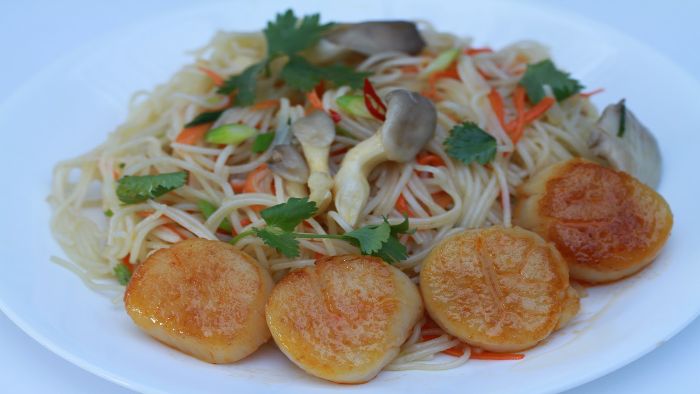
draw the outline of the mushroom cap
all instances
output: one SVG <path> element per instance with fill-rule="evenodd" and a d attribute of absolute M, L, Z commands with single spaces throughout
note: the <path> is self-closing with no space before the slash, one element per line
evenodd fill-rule
<path fill-rule="evenodd" d="M 364 22 L 338 25 L 325 35 L 325 39 L 336 45 L 367 55 L 371 55 L 388 51 L 402 52 L 413 55 L 417 54 L 424 48 L 425 43 L 414 22 L 404 21 L 370 21 Z"/>
<path fill-rule="evenodd" d="M 437 123 L 437 112 L 432 102 L 418 93 L 401 89 L 397 89 L 387 94 L 387 110 L 385 122 L 381 129 L 382 143 L 386 151 L 387 158 L 394 161 L 403 162 L 410 160 L 433 138 Z"/>
<path fill-rule="evenodd" d="M 659 147 L 657 141 L 651 133 L 624 104 L 624 99 L 616 104 L 608 105 L 603 112 L 589 138 L 589 144 L 594 154 L 606 160 L 613 168 L 627 172 L 652 188 L 657 188 L 661 177 L 661 169 L 662 161 Z M 624 131 L 619 135 L 621 119 L 624 110 Z"/>
<path fill-rule="evenodd" d="M 291 145 L 276 145 L 273 149 L 269 164 L 269 169 L 274 173 L 289 181 L 299 183 L 306 183 L 309 175 L 309 170 L 305 160 L 299 152 Z"/>
<path fill-rule="evenodd" d="M 329 115 L 322 111 L 314 111 L 314 112 L 295 121 L 292 125 L 292 130 L 297 139 L 304 145 L 319 147 L 325 147 L 331 144 L 335 136 L 335 126 Z"/>

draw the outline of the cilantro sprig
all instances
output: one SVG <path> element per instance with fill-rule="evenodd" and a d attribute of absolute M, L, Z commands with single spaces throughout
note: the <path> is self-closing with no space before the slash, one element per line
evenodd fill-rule
<path fill-rule="evenodd" d="M 585 87 L 575 79 L 571 78 L 569 73 L 564 72 L 557 69 L 551 60 L 546 59 L 534 64 L 529 64 L 519 84 L 525 88 L 529 101 L 533 104 L 539 103 L 545 96 L 544 85 L 548 85 L 551 89 L 557 101 L 561 101 L 581 91 Z"/>
<path fill-rule="evenodd" d="M 310 91 L 323 80 L 330 82 L 338 86 L 348 85 L 354 88 L 359 88 L 369 73 L 358 72 L 349 67 L 341 65 L 318 66 L 310 63 L 299 54 L 316 45 L 328 29 L 332 27 L 333 23 L 320 24 L 320 14 L 309 15 L 298 18 L 291 9 L 284 13 L 277 14 L 274 20 L 269 22 L 264 30 L 264 34 L 267 42 L 267 57 L 261 61 L 249 66 L 241 73 L 228 78 L 217 92 L 223 94 L 230 94 L 236 91 L 235 106 L 249 106 L 255 102 L 257 82 L 258 78 L 264 69 L 269 69 L 270 62 L 281 57 L 287 57 L 288 61 L 283 67 L 278 77 L 289 86 L 304 92 Z"/>
<path fill-rule="evenodd" d="M 287 202 L 270 207 L 261 211 L 261 215 L 266 224 L 266 227 L 256 228 L 241 233 L 230 241 L 233 244 L 245 237 L 254 235 L 262 239 L 264 243 L 274 248 L 287 257 L 299 257 L 299 239 L 321 238 L 342 240 L 350 243 L 359 248 L 362 254 L 376 256 L 381 258 L 389 263 L 393 263 L 407 258 L 407 251 L 405 246 L 399 242 L 398 236 L 410 232 L 407 218 L 401 223 L 392 226 L 385 217 L 382 223 L 365 226 L 343 234 L 318 234 L 293 232 L 295 228 L 305 220 L 314 216 L 317 211 L 316 203 L 305 198 L 290 198 Z"/>
<path fill-rule="evenodd" d="M 188 173 L 184 171 L 153 175 L 135 176 L 125 176 L 119 179 L 116 191 L 117 196 L 122 203 L 127 204 L 139 203 L 150 199 L 154 199 L 162 195 L 185 185 L 188 178 Z"/>
<path fill-rule="evenodd" d="M 466 164 L 469 164 L 475 161 L 483 165 L 491 161 L 495 157 L 497 148 L 497 142 L 495 138 L 487 133 L 473 122 L 464 122 L 464 123 L 456 125 L 451 129 L 448 138 L 445 139 L 444 144 L 448 155 Z"/>

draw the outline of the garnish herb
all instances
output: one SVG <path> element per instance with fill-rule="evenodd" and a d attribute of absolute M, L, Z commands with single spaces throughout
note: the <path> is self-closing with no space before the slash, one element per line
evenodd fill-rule
<path fill-rule="evenodd" d="M 475 161 L 483 165 L 491 161 L 496 156 L 497 143 L 496 139 L 472 122 L 466 122 L 454 126 L 450 131 L 450 135 L 445 139 L 444 144 L 448 155 L 466 164 L 469 164 Z"/>
<path fill-rule="evenodd" d="M 217 210 L 216 206 L 208 201 L 204 200 L 200 200 L 196 203 L 198 207 L 205 219 L 207 219 Z M 218 228 L 227 233 L 231 233 L 233 229 L 232 225 L 228 218 L 224 218 L 219 225 Z"/>
<path fill-rule="evenodd" d="M 124 264 L 122 263 L 118 263 L 114 268 L 114 272 L 117 278 L 118 282 L 122 285 L 127 285 L 130 280 L 132 274 L 128 267 Z"/>
<path fill-rule="evenodd" d="M 576 80 L 570 77 L 570 74 L 557 69 L 551 60 L 547 59 L 537 63 L 528 65 L 525 73 L 519 82 L 526 90 L 529 101 L 533 104 L 539 103 L 545 96 L 544 85 L 549 85 L 557 101 L 561 101 L 581 91 L 584 87 Z"/>
<path fill-rule="evenodd" d="M 241 74 L 230 77 L 217 91 L 222 94 L 228 94 L 236 92 L 235 105 L 240 106 L 247 106 L 253 104 L 255 100 L 257 78 L 263 69 L 267 69 L 271 61 L 277 58 L 287 56 L 289 59 L 282 69 L 280 77 L 287 85 L 305 92 L 312 90 L 322 79 L 338 85 L 348 85 L 354 88 L 359 88 L 364 78 L 370 74 L 358 72 L 349 67 L 341 65 L 317 66 L 310 63 L 298 54 L 317 44 L 325 31 L 331 27 L 333 23 L 321 24 L 319 14 L 308 15 L 298 19 L 291 9 L 282 14 L 277 14 L 275 20 L 269 22 L 264 30 L 268 50 L 267 58 L 246 68 Z"/>
<path fill-rule="evenodd" d="M 275 132 L 269 132 L 263 133 L 257 135 L 254 141 L 251 149 L 255 153 L 261 153 L 266 151 L 270 146 L 273 141 L 275 136 Z"/>
<path fill-rule="evenodd" d="M 187 128 L 216 121 L 225 110 L 220 110 L 218 111 L 204 112 L 198 115 L 191 121 L 184 126 Z"/>
<path fill-rule="evenodd" d="M 359 95 L 344 95 L 337 98 L 336 102 L 341 109 L 345 112 L 357 116 L 367 118 L 371 118 L 372 116 L 367 109 L 364 102 L 364 97 Z"/>
<path fill-rule="evenodd" d="M 108 209 L 104 211 L 104 215 L 107 217 L 112 217 L 114 213 L 113 212 L 111 209 Z"/>
<path fill-rule="evenodd" d="M 620 119 L 619 123 L 617 136 L 621 139 L 624 135 L 626 124 L 626 108 L 624 100 L 623 99 L 620 103 Z"/>
<path fill-rule="evenodd" d="M 184 171 L 179 172 L 165 173 L 163 174 L 139 176 L 125 176 L 119 179 L 116 191 L 117 196 L 122 203 L 129 204 L 137 203 L 156 198 L 162 195 L 185 185 L 188 178 L 188 173 Z"/>
<path fill-rule="evenodd" d="M 385 217 L 383 223 L 365 226 L 344 234 L 322 234 L 300 233 L 294 232 L 295 228 L 305 220 L 314 216 L 317 211 L 316 203 L 305 198 L 290 198 L 287 202 L 270 207 L 261 211 L 261 215 L 267 226 L 246 231 L 233 238 L 230 242 L 234 244 L 239 240 L 247 236 L 254 235 L 262 239 L 264 243 L 276 249 L 285 256 L 290 258 L 299 256 L 299 243 L 297 239 L 319 238 L 344 240 L 358 247 L 362 254 L 376 256 L 390 263 L 402 260 L 407 257 L 407 249 L 398 240 L 398 235 L 409 233 L 409 226 L 407 217 L 401 224 L 391 225 Z"/>

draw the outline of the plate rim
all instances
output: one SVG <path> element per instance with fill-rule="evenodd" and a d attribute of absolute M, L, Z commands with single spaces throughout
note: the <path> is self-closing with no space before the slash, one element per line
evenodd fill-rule
<path fill-rule="evenodd" d="M 197 10 L 220 7 L 224 2 L 186 4 L 171 11 L 162 12 L 150 18 L 136 21 L 122 25 L 88 39 L 53 60 L 28 77 L 17 87 L 8 93 L 0 105 L 0 113 L 5 113 L 7 109 L 14 101 L 18 101 L 43 78 L 81 54 L 90 54 L 99 43 L 113 38 L 121 33 L 142 27 L 159 20 L 165 20 Z M 674 69 L 675 73 L 694 85 L 689 87 L 700 89 L 700 80 L 691 74 L 688 70 L 674 61 L 667 55 L 648 44 L 612 26 L 572 11 L 560 8 L 555 4 L 521 3 L 510 0 L 493 0 L 488 3 L 494 3 L 533 10 L 569 19 L 574 23 L 599 29 L 606 35 L 614 35 L 617 39 L 634 46 L 664 63 L 666 67 Z M 40 332 L 17 313 L 4 299 L 0 296 L 0 309 L 17 327 L 42 346 L 64 360 L 82 369 L 110 382 L 134 391 L 152 393 L 161 393 L 161 389 L 141 383 L 136 380 L 124 378 L 75 354 Z M 700 300 L 696 306 L 694 313 L 682 323 L 669 330 L 662 340 L 644 347 L 640 346 L 636 352 L 630 352 L 627 357 L 617 358 L 617 362 L 607 364 L 603 367 L 579 375 L 577 379 L 572 379 L 563 384 L 550 383 L 542 386 L 544 393 L 566 391 L 610 374 L 650 353 L 678 334 L 700 316 Z M 361 390 L 374 390 L 369 385 L 359 386 Z M 192 48 L 182 48 L 183 53 Z"/>

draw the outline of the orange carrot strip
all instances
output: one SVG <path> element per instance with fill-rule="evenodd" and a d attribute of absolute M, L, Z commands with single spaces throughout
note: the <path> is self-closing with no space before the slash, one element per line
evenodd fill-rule
<path fill-rule="evenodd" d="M 524 354 L 516 353 L 497 353 L 489 352 L 483 351 L 485 352 L 472 352 L 470 359 L 483 360 L 522 360 L 525 356 Z"/>
<path fill-rule="evenodd" d="M 421 165 L 440 166 L 444 166 L 446 165 L 444 161 L 440 156 L 426 152 L 422 152 L 416 157 L 416 162 Z"/>
<path fill-rule="evenodd" d="M 603 88 L 599 88 L 589 92 L 585 92 L 578 94 L 582 97 L 588 98 L 592 96 L 605 91 L 605 89 Z"/>
<path fill-rule="evenodd" d="M 231 180 L 230 183 L 235 193 L 242 193 L 245 185 L 245 181 L 235 181 Z"/>
<path fill-rule="evenodd" d="M 414 217 L 414 214 L 409 207 L 407 203 L 403 194 L 400 194 L 396 202 L 395 207 L 398 212 L 408 216 L 410 217 Z"/>
<path fill-rule="evenodd" d="M 154 213 L 154 211 L 138 211 L 137 210 L 136 215 L 142 218 L 146 218 Z"/>
<path fill-rule="evenodd" d="M 209 77 L 213 82 L 216 86 L 222 86 L 224 83 L 224 78 L 220 75 L 214 71 L 204 66 L 198 64 L 197 68 Z"/>
<path fill-rule="evenodd" d="M 460 357 L 464 355 L 464 348 L 461 346 L 456 346 L 442 351 L 444 354 L 456 357 Z"/>
<path fill-rule="evenodd" d="M 503 99 L 496 89 L 492 89 L 488 96 L 489 101 L 493 110 L 497 117 L 501 127 L 505 127 L 505 115 Z"/>
<path fill-rule="evenodd" d="M 267 171 L 267 164 L 263 163 L 254 170 L 250 172 L 246 178 L 245 183 L 242 190 L 243 193 L 254 193 L 258 192 L 258 191 L 255 185 L 256 179 L 262 172 Z M 251 207 L 254 211 L 258 212 L 265 208 L 263 205 L 252 205 Z"/>
<path fill-rule="evenodd" d="M 184 230 L 181 226 L 173 224 L 167 223 L 169 224 L 165 224 L 162 226 L 172 231 L 176 234 L 183 240 L 188 238 L 187 234 L 183 232 Z"/>
<path fill-rule="evenodd" d="M 322 258 L 326 256 L 325 255 L 321 253 L 317 252 L 315 252 L 314 255 L 314 259 L 317 260 Z"/>
<path fill-rule="evenodd" d="M 187 144 L 192 145 L 204 138 L 204 136 L 212 125 L 212 123 L 207 123 L 185 128 L 184 128 L 176 138 L 175 142 L 183 144 Z"/>
<path fill-rule="evenodd" d="M 441 192 L 434 193 L 430 195 L 434 198 L 433 199 L 438 205 L 444 209 L 448 209 L 453 203 L 452 197 L 447 193 L 443 191 L 439 191 Z"/>
<path fill-rule="evenodd" d="M 129 271 L 133 273 L 134 269 L 135 269 L 135 265 L 130 262 L 130 256 L 128 253 L 122 260 L 123 265 L 126 266 Z"/>
<path fill-rule="evenodd" d="M 551 97 L 545 97 L 537 104 L 528 111 L 524 116 L 524 124 L 526 125 L 534 121 L 548 111 L 551 106 L 555 103 L 555 99 Z"/>
<path fill-rule="evenodd" d="M 471 56 L 482 53 L 492 53 L 493 51 L 492 49 L 488 47 L 483 47 L 485 48 L 469 48 L 464 50 L 464 54 Z"/>
<path fill-rule="evenodd" d="M 510 122 L 505 129 L 506 133 L 510 136 L 511 140 L 515 145 L 522 135 L 525 124 L 524 117 L 525 119 L 525 89 L 519 85 L 515 89 L 513 95 L 513 100 L 516 111 L 516 119 Z"/>
<path fill-rule="evenodd" d="M 323 105 L 316 91 L 312 90 L 311 92 L 307 93 L 307 99 L 310 103 L 311 107 L 322 111 L 324 110 Z"/>
<path fill-rule="evenodd" d="M 248 225 L 251 224 L 251 220 L 248 218 L 243 218 L 244 219 L 241 219 L 240 224 L 243 228 L 244 227 Z M 232 230 L 231 235 L 235 237 L 235 236 L 239 235 L 238 234 L 234 227 Z"/>
<path fill-rule="evenodd" d="M 265 100 L 257 103 L 250 107 L 254 110 L 262 110 L 276 107 L 280 104 L 278 99 L 268 99 L 270 100 Z"/>

